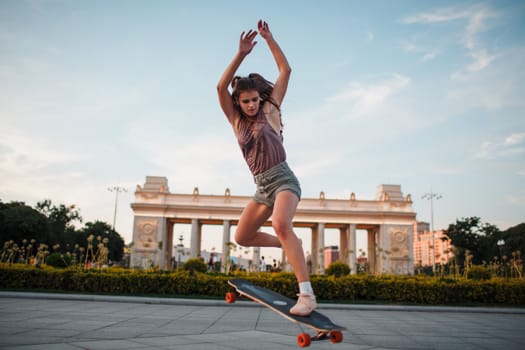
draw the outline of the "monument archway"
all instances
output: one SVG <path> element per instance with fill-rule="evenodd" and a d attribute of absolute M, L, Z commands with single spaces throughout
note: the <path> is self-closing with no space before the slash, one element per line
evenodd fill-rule
<path fill-rule="evenodd" d="M 348 199 L 329 199 L 321 192 L 319 198 L 301 198 L 293 223 L 294 227 L 311 228 L 311 273 L 324 274 L 324 238 L 326 229 L 339 229 L 339 259 L 349 265 L 353 274 L 357 271 L 356 230 L 363 230 L 367 232 L 368 247 L 367 256 L 370 273 L 412 274 L 414 270 L 413 245 L 413 230 L 416 214 L 412 209 L 411 195 L 403 196 L 400 185 L 378 185 L 375 200 L 360 200 L 352 193 Z M 224 195 L 201 195 L 197 187 L 191 194 L 169 193 L 167 177 L 147 176 L 144 186 L 138 185 L 135 194 L 135 200 L 131 205 L 134 214 L 133 241 L 131 260 L 131 267 L 143 267 L 153 265 L 168 269 L 172 260 L 172 249 L 176 240 L 174 236 L 174 224 L 191 224 L 190 257 L 200 256 L 202 241 L 202 225 L 222 225 L 222 253 L 228 252 L 228 245 L 232 240 L 231 228 L 237 224 L 242 211 L 252 196 L 233 196 L 227 188 Z M 254 249 L 254 262 L 259 260 L 259 249 Z M 271 226 L 271 219 L 262 226 Z"/>

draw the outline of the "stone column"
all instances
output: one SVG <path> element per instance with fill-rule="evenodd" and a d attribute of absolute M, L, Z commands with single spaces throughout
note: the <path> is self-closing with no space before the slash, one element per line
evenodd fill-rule
<path fill-rule="evenodd" d="M 173 265 L 172 261 L 173 255 L 173 230 L 174 224 L 168 221 L 166 222 L 167 226 L 167 232 L 166 243 L 164 246 L 164 252 L 165 258 L 164 269 L 169 269 L 169 270 L 173 269 Z"/>
<path fill-rule="evenodd" d="M 197 243 L 197 256 L 201 257 L 202 243 L 202 227 L 203 225 L 199 222 L 198 226 Z"/>
<path fill-rule="evenodd" d="M 357 257 L 356 234 L 356 225 L 354 224 L 349 224 L 347 229 L 348 235 L 348 257 L 346 261 L 351 269 L 351 274 L 356 274 L 357 272 L 357 262 L 356 255 Z"/>
<path fill-rule="evenodd" d="M 230 240 L 231 222 L 228 220 L 224 220 L 223 223 L 223 230 L 222 249 L 222 253 L 223 259 L 221 266 L 221 272 L 225 272 L 225 266 L 226 261 L 223 260 L 226 259 L 226 258 L 229 247 L 228 243 L 232 242 Z"/>
<path fill-rule="evenodd" d="M 260 262 L 261 258 L 260 251 L 260 247 L 254 247 L 253 250 L 253 258 L 252 258 L 254 266 L 255 266 L 257 272 L 258 271 L 260 270 Z"/>
<path fill-rule="evenodd" d="M 158 218 L 160 232 L 159 233 L 160 238 L 159 236 L 158 252 L 159 252 L 155 265 L 159 267 L 164 268 L 167 264 L 166 260 L 166 256 L 165 251 L 166 253 L 167 238 L 168 234 L 167 233 L 167 220 L 163 218 Z"/>
<path fill-rule="evenodd" d="M 283 270 L 288 272 L 289 268 L 288 266 L 287 259 L 284 249 L 282 249 L 281 258 L 281 266 Z M 272 263 L 273 265 L 273 262 Z"/>
<path fill-rule="evenodd" d="M 414 230 L 413 232 L 414 226 L 412 225 L 407 225 L 408 233 L 408 248 L 407 246 L 408 254 L 407 273 L 410 274 L 414 274 L 414 250 L 413 248 L 414 244 L 413 239 L 414 241 Z"/>
<path fill-rule="evenodd" d="M 320 222 L 317 226 L 317 251 L 313 252 L 312 256 L 316 255 L 317 257 L 317 264 L 314 268 L 314 271 L 319 274 L 324 274 L 325 270 L 324 263 L 324 234 L 325 224 Z"/>
<path fill-rule="evenodd" d="M 195 258 L 199 255 L 200 251 L 200 244 L 199 246 L 200 240 L 200 227 L 199 220 L 197 219 L 192 219 L 191 233 L 190 242 L 190 258 Z"/>
<path fill-rule="evenodd" d="M 311 260 L 311 274 L 317 274 L 318 258 L 318 241 L 317 237 L 318 237 L 317 227 L 315 226 L 311 228 L 311 252 L 310 256 Z"/>
<path fill-rule="evenodd" d="M 349 250 L 348 248 L 349 234 L 348 225 L 344 225 L 346 226 L 339 228 L 340 235 L 339 244 L 339 250 L 340 252 L 338 261 L 349 264 L 348 263 Z"/>
<path fill-rule="evenodd" d="M 159 249 L 160 243 L 164 246 L 166 244 L 165 239 L 166 235 L 166 224 L 167 220 L 163 218 L 154 217 L 134 216 L 134 223 L 133 240 L 134 244 L 132 249 L 130 266 L 147 269 L 152 266 L 158 266 L 162 267 L 163 257 L 163 249 Z"/>
<path fill-rule="evenodd" d="M 376 230 L 374 227 L 373 229 L 369 229 L 367 230 L 368 236 L 368 258 L 369 272 L 370 274 L 374 274 L 377 272 L 376 267 L 376 254 L 377 250 L 376 243 Z"/>
<path fill-rule="evenodd" d="M 384 224 L 379 226 L 379 228 L 377 231 L 377 236 L 376 240 L 378 247 L 379 252 L 377 260 L 377 273 L 391 273 L 391 254 L 390 233 L 390 229 L 391 225 Z"/>

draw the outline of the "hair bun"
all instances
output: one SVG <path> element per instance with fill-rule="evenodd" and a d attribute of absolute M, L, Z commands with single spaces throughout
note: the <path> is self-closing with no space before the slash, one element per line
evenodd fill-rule
<path fill-rule="evenodd" d="M 239 79 L 241 79 L 241 77 L 239 76 L 234 76 L 233 80 L 232 78 L 231 86 L 234 90 L 235 88 L 235 87 Z"/>

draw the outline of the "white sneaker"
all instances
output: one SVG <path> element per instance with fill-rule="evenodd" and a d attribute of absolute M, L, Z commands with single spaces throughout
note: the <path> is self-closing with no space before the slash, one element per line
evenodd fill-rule
<path fill-rule="evenodd" d="M 290 313 L 294 315 L 301 316 L 309 316 L 317 306 L 316 297 L 312 294 L 298 294 L 299 298 L 295 306 L 290 309 Z"/>

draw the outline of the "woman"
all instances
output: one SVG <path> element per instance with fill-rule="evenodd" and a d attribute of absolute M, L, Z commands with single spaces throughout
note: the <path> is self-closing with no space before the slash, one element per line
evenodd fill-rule
<path fill-rule="evenodd" d="M 272 247 L 282 247 L 294 271 L 299 284 L 299 291 L 297 304 L 289 310 L 292 314 L 304 316 L 310 315 L 317 305 L 315 296 L 310 282 L 301 240 L 294 234 L 292 221 L 301 195 L 299 182 L 287 164 L 283 143 L 280 107 L 286 93 L 291 70 L 286 58 L 270 31 L 267 23 L 260 20 L 258 23 L 258 32 L 268 45 L 277 65 L 279 73 L 274 85 L 258 74 L 252 73 L 247 78 L 234 76 L 241 63 L 257 44 L 255 40 L 257 31 L 241 32 L 238 52 L 223 74 L 217 86 L 219 100 L 221 107 L 233 129 L 245 159 L 257 185 L 257 191 L 242 213 L 235 235 L 236 242 L 243 246 Z M 278 237 L 257 230 L 272 216 L 272 225 Z M 232 94 L 227 88 L 232 84 Z"/>

